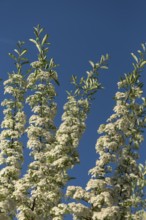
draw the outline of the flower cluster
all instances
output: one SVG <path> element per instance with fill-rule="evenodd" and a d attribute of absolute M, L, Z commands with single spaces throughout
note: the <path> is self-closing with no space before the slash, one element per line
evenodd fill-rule
<path fill-rule="evenodd" d="M 87 71 L 87 78 L 82 77 L 78 83 L 76 77 L 72 76 L 72 83 L 75 88 L 74 92 L 68 92 L 67 101 L 64 106 L 64 110 L 61 123 L 57 130 L 54 121 L 57 111 L 55 84 L 59 85 L 57 72 L 55 71 L 56 65 L 53 59 L 47 60 L 48 44 L 48 35 L 42 36 L 43 29 L 39 25 L 34 28 L 36 38 L 29 40 L 35 44 L 39 52 L 37 61 L 31 63 L 28 77 L 24 81 L 24 76 L 22 73 L 22 66 L 29 61 L 24 56 L 28 50 L 22 48 L 24 42 L 17 42 L 18 49 L 14 50 L 18 55 L 9 54 L 15 61 L 17 71 L 10 74 L 8 79 L 4 83 L 4 91 L 6 98 L 2 102 L 4 118 L 1 124 L 0 145 L 0 220 L 11 220 L 16 218 L 20 220 L 63 220 L 65 214 L 73 215 L 73 220 L 140 220 L 144 218 L 145 214 L 141 209 L 145 207 L 144 188 L 146 184 L 145 178 L 146 174 L 146 166 L 138 163 L 139 155 L 139 149 L 144 139 L 143 135 L 143 131 L 146 126 L 146 98 L 143 97 L 143 85 L 140 81 L 140 74 L 145 64 L 144 55 L 146 51 L 145 45 L 143 45 L 144 53 L 139 50 L 140 58 L 137 58 L 133 53 L 132 55 L 136 61 L 134 65 L 134 70 L 123 78 L 118 83 L 118 87 L 119 91 L 115 94 L 116 105 L 113 109 L 113 114 L 108 118 L 107 122 L 99 127 L 98 133 L 101 134 L 96 143 L 96 151 L 99 157 L 96 161 L 95 167 L 89 170 L 90 178 L 85 188 L 77 186 L 68 186 L 65 196 L 63 190 L 70 178 L 68 170 L 74 167 L 76 163 L 79 163 L 79 157 L 77 149 L 80 140 L 86 128 L 86 121 L 94 95 L 101 87 L 98 78 L 99 69 L 107 69 L 107 65 L 108 55 L 102 56 L 99 62 L 94 64 L 91 60 L 92 71 Z M 30 161 L 26 173 L 22 176 L 23 151 L 22 136 L 26 132 L 27 136 L 27 147 L 30 154 Z M 24 111 L 24 93 L 28 94 L 26 98 L 26 104 L 31 108 L 31 115 L 29 115 L 28 125 L 25 129 L 26 119 Z M 70 198 L 72 202 L 61 203 L 63 197 Z"/>
<path fill-rule="evenodd" d="M 137 159 L 139 159 L 138 155 L 138 151 L 143 140 L 142 132 L 146 124 L 146 118 L 145 114 L 146 106 L 146 98 L 142 97 L 143 92 L 142 89 L 142 85 L 139 80 L 141 69 L 141 62 L 144 61 L 140 59 L 138 64 L 135 68 L 133 72 L 124 76 L 126 77 L 117 84 L 122 91 L 117 92 L 115 96 L 116 104 L 114 108 L 114 114 L 107 120 L 107 124 L 100 125 L 98 132 L 103 135 L 99 137 L 96 144 L 96 152 L 100 155 L 96 162 L 96 166 L 89 170 L 91 177 L 87 184 L 85 190 L 80 187 L 69 186 L 65 195 L 77 201 L 71 209 L 73 203 L 66 204 L 65 214 L 69 213 L 73 215 L 73 219 L 78 219 L 82 220 L 84 219 L 103 220 L 107 219 L 111 220 L 130 219 L 140 220 L 142 212 L 138 211 L 145 205 L 145 201 L 143 197 L 145 183 L 146 167 L 138 163 Z M 86 202 L 87 206 L 77 202 L 80 200 Z M 58 218 L 63 218 L 63 214 L 57 214 Z M 86 216 L 84 216 L 85 210 L 88 210 Z"/>
<path fill-rule="evenodd" d="M 34 160 L 30 163 L 26 174 L 16 183 L 14 195 L 16 199 L 17 203 L 17 218 L 20 220 L 41 219 L 45 220 L 50 218 L 50 210 L 54 204 L 58 203 L 60 191 L 60 186 L 56 187 L 55 182 L 59 176 L 57 177 L 53 175 L 54 171 L 54 166 L 50 163 L 47 162 L 46 153 L 51 151 L 52 147 L 55 137 L 56 128 L 54 124 L 54 118 L 56 114 L 56 104 L 54 100 L 56 95 L 53 83 L 57 78 L 57 74 L 54 68 L 56 66 L 52 59 L 49 62 L 46 58 L 46 49 L 44 45 L 48 42 L 44 42 L 39 50 L 38 61 L 36 61 L 31 64 L 32 70 L 27 79 L 27 88 L 29 91 L 29 95 L 26 99 L 26 103 L 31 107 L 32 114 L 29 119 L 29 124 L 26 131 L 28 138 L 27 146 L 30 150 L 30 155 Z M 42 40 L 39 34 L 40 28 L 38 27 L 36 35 L 36 39 L 39 37 L 40 42 L 37 42 L 39 45 Z"/>
<path fill-rule="evenodd" d="M 13 196 L 13 192 L 14 190 L 15 184 L 20 177 L 23 160 L 23 147 L 20 139 L 24 132 L 25 128 L 26 119 L 25 114 L 23 110 L 23 106 L 24 98 L 26 83 L 23 75 L 21 70 L 17 68 L 17 72 L 12 72 L 14 73 L 9 74 L 9 78 L 4 83 L 5 94 L 9 97 L 2 102 L 2 106 L 4 106 L 4 119 L 1 124 L 2 130 L 0 136 L 0 163 L 2 167 L 0 173 L 0 214 L 1 212 L 0 218 L 8 220 L 12 218 L 15 214 L 16 210 L 16 202 Z M 22 48 L 23 43 L 19 42 L 18 47 L 19 53 Z M 22 57 L 18 56 L 17 61 L 22 61 Z M 21 67 L 21 63 L 20 64 Z"/>

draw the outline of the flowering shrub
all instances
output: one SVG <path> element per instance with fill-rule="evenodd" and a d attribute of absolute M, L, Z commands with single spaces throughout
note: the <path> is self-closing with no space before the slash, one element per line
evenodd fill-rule
<path fill-rule="evenodd" d="M 25 64 L 29 63 L 26 57 L 27 51 L 24 47 L 24 42 L 18 42 L 15 54 L 8 54 L 14 59 L 16 67 L 16 71 L 9 74 L 8 79 L 4 83 L 4 92 L 6 96 L 2 103 L 4 118 L 1 124 L 0 145 L 0 220 L 10 220 L 14 219 L 23 220 L 62 220 L 66 214 L 72 215 L 74 220 L 121 220 L 140 219 L 144 216 L 142 211 L 145 207 L 144 191 L 145 183 L 146 167 L 138 162 L 139 154 L 138 150 L 143 140 L 143 131 L 146 124 L 145 110 L 146 106 L 146 100 L 143 96 L 143 85 L 140 81 L 141 72 L 146 62 L 144 58 L 145 50 L 145 45 L 143 45 L 143 51 L 139 51 L 140 56 L 139 58 L 132 54 L 136 61 L 133 71 L 125 76 L 118 84 L 119 91 L 115 95 L 116 105 L 113 110 L 114 112 L 108 120 L 106 124 L 101 125 L 98 130 L 101 135 L 97 141 L 96 146 L 96 151 L 99 155 L 95 167 L 90 170 L 91 179 L 89 180 L 85 189 L 78 186 L 68 186 L 65 196 L 74 200 L 74 202 L 70 202 L 62 203 L 63 193 L 63 189 L 67 184 L 70 178 L 68 170 L 73 168 L 75 164 L 79 162 L 79 157 L 77 149 L 80 139 L 86 128 L 86 120 L 91 107 L 94 95 L 102 87 L 98 79 L 98 75 L 101 69 L 107 69 L 108 55 L 102 56 L 99 62 L 94 63 L 90 60 L 91 70 L 87 72 L 87 76 L 78 80 L 76 76 L 72 76 L 72 83 L 75 89 L 71 92 L 67 92 L 67 100 L 64 106 L 64 112 L 62 116 L 62 121 L 58 129 L 53 121 L 57 113 L 56 92 L 55 87 L 59 85 L 58 75 L 56 71 L 57 66 L 52 58 L 47 59 L 48 45 L 48 35 L 43 35 L 43 29 L 39 25 L 34 28 L 35 39 L 29 39 L 38 48 L 38 56 L 36 61 L 31 62 L 27 72 Z M 26 146 L 30 152 L 30 161 L 28 168 L 24 174 L 22 172 L 22 165 L 25 158 L 23 150 Z M 26 116 L 24 109 L 26 105 L 30 108 L 31 113 Z M 25 133 L 27 136 L 27 144 L 22 137 Z"/>
<path fill-rule="evenodd" d="M 77 202 L 66 204 L 66 209 L 64 209 L 64 213 L 69 213 L 73 215 L 73 219 L 113 220 L 139 220 L 143 218 L 143 210 L 145 206 L 144 188 L 146 182 L 145 178 L 146 174 L 146 166 L 138 163 L 140 146 L 144 139 L 143 132 L 146 125 L 146 98 L 142 96 L 144 91 L 142 89 L 143 85 L 140 81 L 141 72 L 146 62 L 144 59 L 144 55 L 146 50 L 143 44 L 143 54 L 140 50 L 140 58 L 135 57 L 137 62 L 134 66 L 134 70 L 130 73 L 125 75 L 118 84 L 119 91 L 115 94 L 116 105 L 113 110 L 114 114 L 108 119 L 106 124 L 102 124 L 98 129 L 98 133 L 102 134 L 98 139 L 96 145 L 96 152 L 98 153 L 99 157 L 96 162 L 96 166 L 88 171 L 92 178 L 89 180 L 85 189 L 77 186 L 69 186 L 67 189 L 66 196 L 75 200 Z M 58 219 L 62 219 L 62 215 L 58 213 Z M 87 202 L 83 205 L 82 201 Z"/>

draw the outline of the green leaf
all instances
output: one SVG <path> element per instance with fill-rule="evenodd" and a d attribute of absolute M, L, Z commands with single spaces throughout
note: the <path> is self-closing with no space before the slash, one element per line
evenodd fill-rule
<path fill-rule="evenodd" d="M 141 55 L 142 53 L 139 49 L 137 52 Z"/>
<path fill-rule="evenodd" d="M 22 65 L 30 63 L 28 62 L 30 61 L 25 61 L 20 64 Z"/>
<path fill-rule="evenodd" d="M 26 43 L 23 41 L 18 41 L 17 46 L 19 49 Z"/>
<path fill-rule="evenodd" d="M 52 68 L 54 67 L 54 62 L 53 58 L 51 58 L 49 63 L 49 67 Z"/>
<path fill-rule="evenodd" d="M 35 44 L 40 53 L 41 53 L 41 48 L 39 44 L 33 39 L 28 39 Z"/>
<path fill-rule="evenodd" d="M 52 76 L 53 79 L 58 86 L 60 86 L 60 84 L 58 80 Z"/>
<path fill-rule="evenodd" d="M 38 43 L 33 39 L 28 39 L 36 45 Z"/>
<path fill-rule="evenodd" d="M 104 69 L 108 69 L 108 67 L 106 66 L 102 66 L 99 68 Z"/>
<path fill-rule="evenodd" d="M 9 53 L 8 54 L 9 56 L 16 61 L 17 59 L 13 54 Z"/>
<path fill-rule="evenodd" d="M 100 65 L 104 60 L 104 56 L 102 55 L 100 59 Z"/>
<path fill-rule="evenodd" d="M 109 58 L 109 54 L 106 54 L 105 58 L 108 60 Z"/>
<path fill-rule="evenodd" d="M 41 27 L 39 24 L 35 27 L 34 28 L 34 32 L 36 36 L 39 36 L 44 29 L 42 28 Z"/>
<path fill-rule="evenodd" d="M 67 95 L 70 96 L 71 96 L 71 92 L 70 92 L 66 90 Z"/>
<path fill-rule="evenodd" d="M 47 42 L 48 38 L 48 34 L 46 34 L 43 39 L 41 44 L 43 45 Z"/>
<path fill-rule="evenodd" d="M 142 88 L 144 85 L 142 82 L 138 84 L 138 87 Z"/>
<path fill-rule="evenodd" d="M 22 51 L 21 56 L 27 53 L 27 50 L 26 49 Z"/>
<path fill-rule="evenodd" d="M 133 54 L 135 53 L 131 53 L 132 56 L 137 63 L 138 63 L 138 58 Z"/>
<path fill-rule="evenodd" d="M 141 69 L 146 63 L 146 61 L 143 61 L 140 65 Z"/>
<path fill-rule="evenodd" d="M 145 51 L 145 49 L 146 49 L 144 44 L 141 44 L 143 51 Z"/>
<path fill-rule="evenodd" d="M 16 49 L 13 50 L 19 55 L 19 51 Z"/>
<path fill-rule="evenodd" d="M 94 68 L 95 64 L 91 61 L 89 61 L 90 65 Z"/>
<path fill-rule="evenodd" d="M 21 60 L 25 61 L 29 60 L 25 57 L 21 57 Z"/>
<path fill-rule="evenodd" d="M 95 66 L 96 70 L 97 69 L 100 67 L 99 63 L 96 63 Z"/>
<path fill-rule="evenodd" d="M 38 29 L 36 28 L 34 28 L 34 32 L 37 37 L 39 36 Z"/>
<path fill-rule="evenodd" d="M 77 95 L 78 95 L 80 91 L 79 88 L 75 90 L 74 94 Z"/>
<path fill-rule="evenodd" d="M 72 75 L 72 78 L 71 79 L 73 84 L 76 84 L 77 80 L 77 76 Z"/>

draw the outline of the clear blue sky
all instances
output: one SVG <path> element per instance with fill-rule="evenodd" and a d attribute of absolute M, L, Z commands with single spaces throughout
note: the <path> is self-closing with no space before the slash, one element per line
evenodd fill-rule
<path fill-rule="evenodd" d="M 132 59 L 130 53 L 135 52 L 140 48 L 140 44 L 146 41 L 146 0 L 139 0 L 71 0 L 27 0 L 23 1 L 17 0 L 0 0 L 0 77 L 6 80 L 6 74 L 14 68 L 7 54 L 13 50 L 18 40 L 22 40 L 26 41 L 31 54 L 30 58 L 35 59 L 35 51 L 28 39 L 33 37 L 33 27 L 40 23 L 44 27 L 46 32 L 49 33 L 51 43 L 49 56 L 54 57 L 55 61 L 59 64 L 58 70 L 61 86 L 58 91 L 59 115 L 56 120 L 58 125 L 60 122 L 60 116 L 62 112 L 62 107 L 66 100 L 66 95 L 65 90 L 69 88 L 69 82 L 72 74 L 76 74 L 80 76 L 86 72 L 90 67 L 87 61 L 91 60 L 96 61 L 101 54 L 109 53 L 111 58 L 109 66 L 109 70 L 102 74 L 100 78 L 105 89 L 99 92 L 96 97 L 87 121 L 87 129 L 80 143 L 79 149 L 81 161 L 80 165 L 75 167 L 72 173 L 77 179 L 76 184 L 84 186 L 88 180 L 87 171 L 95 165 L 95 161 L 97 157 L 95 153 L 95 144 L 98 136 L 97 129 L 101 123 L 105 123 L 106 120 L 110 115 L 114 106 L 113 96 L 117 90 L 117 82 L 122 74 L 128 72 L 132 69 Z M 146 155 L 146 140 L 141 148 L 142 156 L 141 160 L 145 161 Z M 145 97 L 146 95 L 146 69 L 142 78 L 145 83 Z M 74 180 L 71 184 L 75 182 Z"/>

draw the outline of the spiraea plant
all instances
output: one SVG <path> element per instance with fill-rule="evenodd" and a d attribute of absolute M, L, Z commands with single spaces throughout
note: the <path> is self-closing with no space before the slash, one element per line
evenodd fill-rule
<path fill-rule="evenodd" d="M 0 145 L 1 155 L 1 200 L 0 219 L 10 220 L 14 219 L 23 220 L 45 220 L 52 219 L 54 215 L 52 209 L 58 206 L 62 199 L 63 195 L 62 190 L 66 185 L 70 178 L 68 174 L 68 170 L 74 167 L 75 164 L 79 162 L 79 156 L 77 152 L 79 141 L 85 129 L 85 123 L 95 93 L 101 88 L 101 84 L 99 83 L 98 76 L 100 69 L 107 68 L 108 55 L 102 56 L 99 62 L 94 64 L 91 60 L 90 63 L 92 69 L 88 72 L 86 77 L 82 77 L 79 82 L 75 76 L 71 79 L 74 86 L 74 92 L 67 92 L 67 101 L 64 107 L 64 112 L 62 116 L 62 121 L 58 129 L 54 122 L 57 111 L 57 104 L 55 100 L 56 94 L 55 87 L 59 85 L 58 75 L 56 71 L 57 66 L 52 58 L 47 58 L 48 48 L 48 35 L 43 33 L 44 30 L 39 25 L 34 28 L 35 39 L 29 39 L 36 47 L 38 51 L 37 60 L 30 63 L 30 71 L 26 74 L 22 74 L 22 65 L 28 62 L 24 56 L 27 51 L 22 49 L 23 43 L 19 42 L 18 47 L 15 51 L 18 55 L 18 57 L 10 53 L 10 55 L 15 61 L 17 73 L 9 74 L 9 78 L 5 83 L 5 93 L 10 93 L 13 98 L 5 100 L 2 104 L 7 107 L 4 111 L 5 117 L 2 123 L 1 141 Z M 23 149 L 28 148 L 30 153 L 28 168 L 25 172 L 21 173 L 22 164 L 24 159 L 24 154 Z M 27 112 L 30 107 L 30 111 L 27 116 L 28 120 L 25 127 L 26 118 L 23 109 L 24 105 Z M 24 143 L 21 143 L 21 138 L 25 131 L 27 138 L 25 138 Z M 24 102 L 24 93 L 26 102 Z"/>
<path fill-rule="evenodd" d="M 146 100 L 143 96 L 143 85 L 140 81 L 141 73 L 146 63 L 144 58 L 145 50 L 145 45 L 143 44 L 143 51 L 138 50 L 139 58 L 132 54 L 136 62 L 133 71 L 122 78 L 118 84 L 119 91 L 115 95 L 116 106 L 114 108 L 114 114 L 108 119 L 106 124 L 100 126 L 99 131 L 102 135 L 97 139 L 96 150 L 99 156 L 96 162 L 96 166 L 89 171 L 91 178 L 88 182 L 86 188 L 75 186 L 69 186 L 65 196 L 63 189 L 68 185 L 71 178 L 68 171 L 74 167 L 80 160 L 78 153 L 78 148 L 80 140 L 86 128 L 86 120 L 90 111 L 95 95 L 102 86 L 99 81 L 99 74 L 103 68 L 107 70 L 109 55 L 102 56 L 98 62 L 94 63 L 90 60 L 91 70 L 87 71 L 87 74 L 79 79 L 75 76 L 72 77 L 73 90 L 67 92 L 67 100 L 63 107 L 64 111 L 62 116 L 62 120 L 58 128 L 55 124 L 55 117 L 57 113 L 56 91 L 56 87 L 60 85 L 57 72 L 57 66 L 52 58 L 48 58 L 48 35 L 44 34 L 44 30 L 39 24 L 34 30 L 35 39 L 29 39 L 37 49 L 37 60 L 30 63 L 27 69 L 24 64 L 28 64 L 28 60 L 25 56 L 28 50 L 24 49 L 24 42 L 18 42 L 15 54 L 9 54 L 14 60 L 16 66 L 16 70 L 8 75 L 8 79 L 4 83 L 4 92 L 6 97 L 2 103 L 4 107 L 4 119 L 1 124 L 0 147 L 0 220 L 63 220 L 66 214 L 72 215 L 74 220 L 141 220 L 144 215 L 142 211 L 145 207 L 144 191 L 146 170 L 145 166 L 138 163 L 140 146 L 143 140 L 143 133 L 146 122 L 145 112 L 146 104 Z M 63 203 L 66 197 L 72 198 L 76 201 Z M 27 170 L 22 169 L 24 160 L 27 164 Z M 25 149 L 29 154 L 29 161 L 27 155 L 25 159 Z"/>
<path fill-rule="evenodd" d="M 15 59 L 16 70 L 8 74 L 8 80 L 4 81 L 4 94 L 6 94 L 6 98 L 2 101 L 1 105 L 4 106 L 3 115 L 4 113 L 4 119 L 1 124 L 2 130 L 0 136 L 0 163 L 1 167 L 0 174 L 0 219 L 3 220 L 8 219 L 13 219 L 16 213 L 16 202 L 13 196 L 15 185 L 17 181 L 20 177 L 23 160 L 23 144 L 20 137 L 24 134 L 25 128 L 26 119 L 24 109 L 24 97 L 26 90 L 26 86 L 25 75 L 23 70 L 23 66 L 28 63 L 28 59 L 24 57 L 28 50 L 23 49 L 24 42 L 17 42 L 17 49 L 15 49 L 15 54 L 9 54 L 11 58 Z"/>
<path fill-rule="evenodd" d="M 98 153 L 99 157 L 96 162 L 95 167 L 88 171 L 92 178 L 88 182 L 85 189 L 78 186 L 69 186 L 67 189 L 66 196 L 75 200 L 75 202 L 71 202 L 67 204 L 61 204 L 53 209 L 54 213 L 54 220 L 59 220 L 63 219 L 64 214 L 72 214 L 74 220 L 140 220 L 144 218 L 143 210 L 146 208 L 146 202 L 144 193 L 146 182 L 145 178 L 146 176 L 146 166 L 138 162 L 139 156 L 139 149 L 144 139 L 143 132 L 146 125 L 146 99 L 143 95 L 143 83 L 140 81 L 141 73 L 146 63 L 144 56 L 146 51 L 144 43 L 142 46 L 143 50 L 138 52 L 140 57 L 136 57 L 132 52 L 132 55 L 136 62 L 137 63 L 133 64 L 134 68 L 132 72 L 125 75 L 118 83 L 118 87 L 119 91 L 115 94 L 115 98 L 116 104 L 114 108 L 114 112 L 108 120 L 106 124 L 102 124 L 98 129 L 98 133 L 102 134 L 98 139 L 96 145 L 96 152 Z"/>

